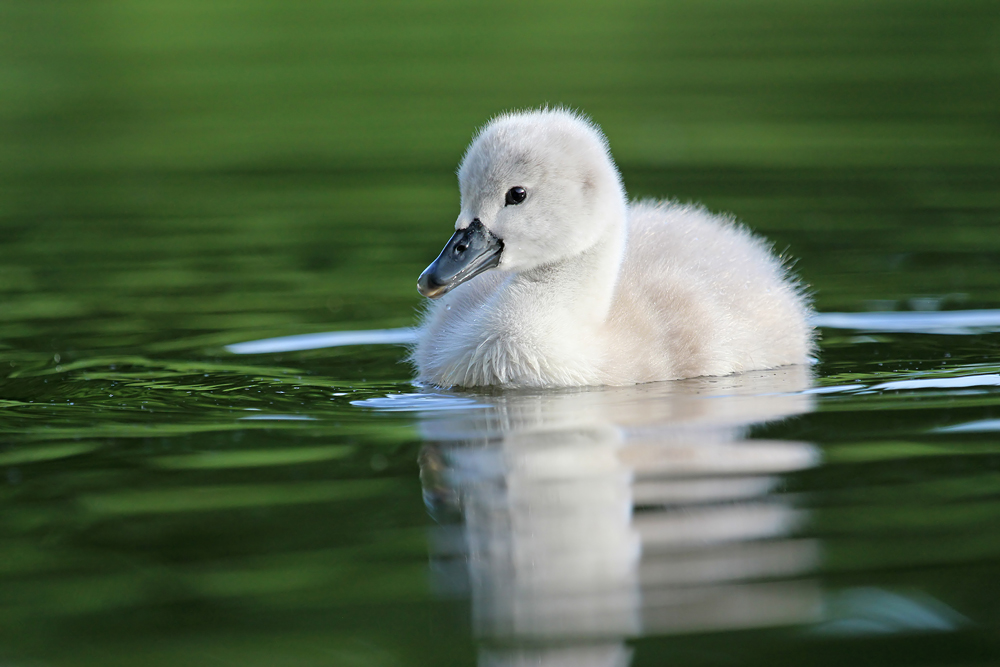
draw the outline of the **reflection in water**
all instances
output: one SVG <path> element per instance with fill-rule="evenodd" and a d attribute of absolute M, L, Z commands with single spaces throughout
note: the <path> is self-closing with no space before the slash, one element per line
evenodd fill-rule
<path fill-rule="evenodd" d="M 819 585 L 799 575 L 813 571 L 819 558 L 816 542 L 791 536 L 804 517 L 787 498 L 772 493 L 780 482 L 779 474 L 818 464 L 818 451 L 808 443 L 744 439 L 750 425 L 808 412 L 812 405 L 807 368 L 794 368 L 737 377 L 567 392 L 504 393 L 479 399 L 478 407 L 461 413 L 421 412 L 421 426 L 426 442 L 421 462 L 425 498 L 439 524 L 432 539 L 434 578 L 440 592 L 471 596 L 474 628 L 483 641 L 481 665 L 627 665 L 631 659 L 622 639 L 639 635 L 755 627 L 813 622 L 821 615 Z"/>

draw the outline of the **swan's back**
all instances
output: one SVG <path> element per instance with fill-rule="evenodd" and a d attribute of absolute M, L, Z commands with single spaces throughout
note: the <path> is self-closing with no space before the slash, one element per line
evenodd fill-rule
<path fill-rule="evenodd" d="M 701 207 L 670 202 L 639 202 L 630 206 L 627 245 L 608 325 L 611 338 L 609 366 L 617 376 L 614 383 L 707 375 L 716 375 L 807 362 L 811 351 L 811 330 L 807 322 L 809 304 L 799 285 L 788 277 L 788 271 L 780 259 L 773 255 L 767 245 L 729 217 L 714 215 Z"/>

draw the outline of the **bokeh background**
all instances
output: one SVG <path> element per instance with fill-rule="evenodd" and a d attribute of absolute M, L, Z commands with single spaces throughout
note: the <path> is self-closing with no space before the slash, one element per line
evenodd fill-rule
<path fill-rule="evenodd" d="M 420 306 L 414 280 L 447 239 L 459 207 L 454 171 L 475 130 L 500 111 L 550 104 L 579 108 L 604 128 L 631 197 L 672 197 L 733 213 L 792 256 L 820 311 L 973 309 L 1000 307 L 1000 14 L 996 0 L 641 0 L 544 2 L 289 0 L 5 0 L 0 6 L 0 445 L 0 660 L 16 664 L 339 664 L 468 664 L 475 651 L 463 610 L 434 602 L 426 584 L 425 523 L 416 463 L 421 441 L 408 417 L 362 416 L 339 397 L 407 391 L 410 371 L 397 347 L 370 347 L 234 360 L 221 346 L 270 336 L 411 325 Z M 953 354 L 986 363 L 996 339 L 855 341 L 827 336 L 818 376 L 937 366 Z M 721 648 L 708 641 L 683 654 L 683 664 L 771 664 L 804 659 L 800 649 L 754 635 Z M 914 418 L 886 422 L 859 406 L 851 432 L 836 414 L 814 419 L 812 437 L 862 441 Z M 318 414 L 319 421 L 256 425 L 234 421 L 243 410 Z M 907 664 L 935 659 L 920 642 L 891 645 L 881 654 Z M 997 557 L 995 518 L 976 541 L 961 558 Z M 654 641 L 637 664 L 660 664 L 677 646 Z M 828 648 L 830 665 L 870 654 L 854 645 Z M 992 608 L 972 579 L 955 598 Z M 222 452 L 197 464 L 183 455 Z M 860 548 L 843 562 L 870 562 Z"/>
<path fill-rule="evenodd" d="M 56 2 L 6 2 L 0 10 L 0 244 L 5 340 L 18 337 L 18 322 L 49 320 L 59 347 L 177 340 L 179 334 L 230 332 L 226 337 L 408 323 L 418 302 L 413 278 L 439 249 L 458 210 L 454 170 L 475 129 L 502 110 L 551 104 L 583 110 L 605 129 L 631 195 L 695 200 L 735 214 L 794 255 L 822 310 L 860 310 L 870 299 L 891 302 L 928 294 L 981 303 L 995 299 L 976 270 L 987 271 L 1000 240 L 994 228 L 1000 165 L 1000 21 L 991 0 L 725 1 L 532 3 L 424 2 Z M 955 228 L 943 247 L 938 231 Z"/>

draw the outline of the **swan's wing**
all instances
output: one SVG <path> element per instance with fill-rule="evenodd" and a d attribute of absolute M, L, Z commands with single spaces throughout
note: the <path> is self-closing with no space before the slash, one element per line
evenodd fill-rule
<path fill-rule="evenodd" d="M 620 275 L 612 323 L 622 336 L 633 334 L 654 342 L 648 353 L 667 360 L 672 376 L 718 375 L 747 370 L 806 362 L 813 342 L 808 322 L 809 305 L 796 281 L 789 279 L 784 262 L 772 253 L 767 243 L 729 217 L 716 215 L 699 206 L 665 202 L 640 202 L 630 207 L 628 244 Z"/>

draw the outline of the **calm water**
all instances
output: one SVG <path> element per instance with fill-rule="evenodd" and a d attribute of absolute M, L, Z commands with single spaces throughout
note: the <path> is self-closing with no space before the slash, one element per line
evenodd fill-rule
<path fill-rule="evenodd" d="M 354 5 L 181 3 L 7 3 L 0 13 L 0 643 L 2 665 L 776 665 L 985 665 L 1000 662 L 1000 75 L 1000 19 L 992 2 L 891 3 L 733 3 L 699 2 L 551 5 L 518 16 L 520 30 L 482 19 L 487 9 L 456 3 Z M 796 270 L 814 291 L 822 340 L 813 367 L 625 388 L 534 392 L 453 392 L 414 387 L 401 344 L 419 306 L 414 279 L 444 244 L 458 205 L 453 169 L 475 127 L 500 109 L 549 101 L 583 107 L 606 128 L 631 195 L 688 198 L 739 216 L 797 259 Z M 282 338 L 349 331 L 367 332 L 358 337 Z M 238 345 L 276 338 L 268 347 Z"/>

